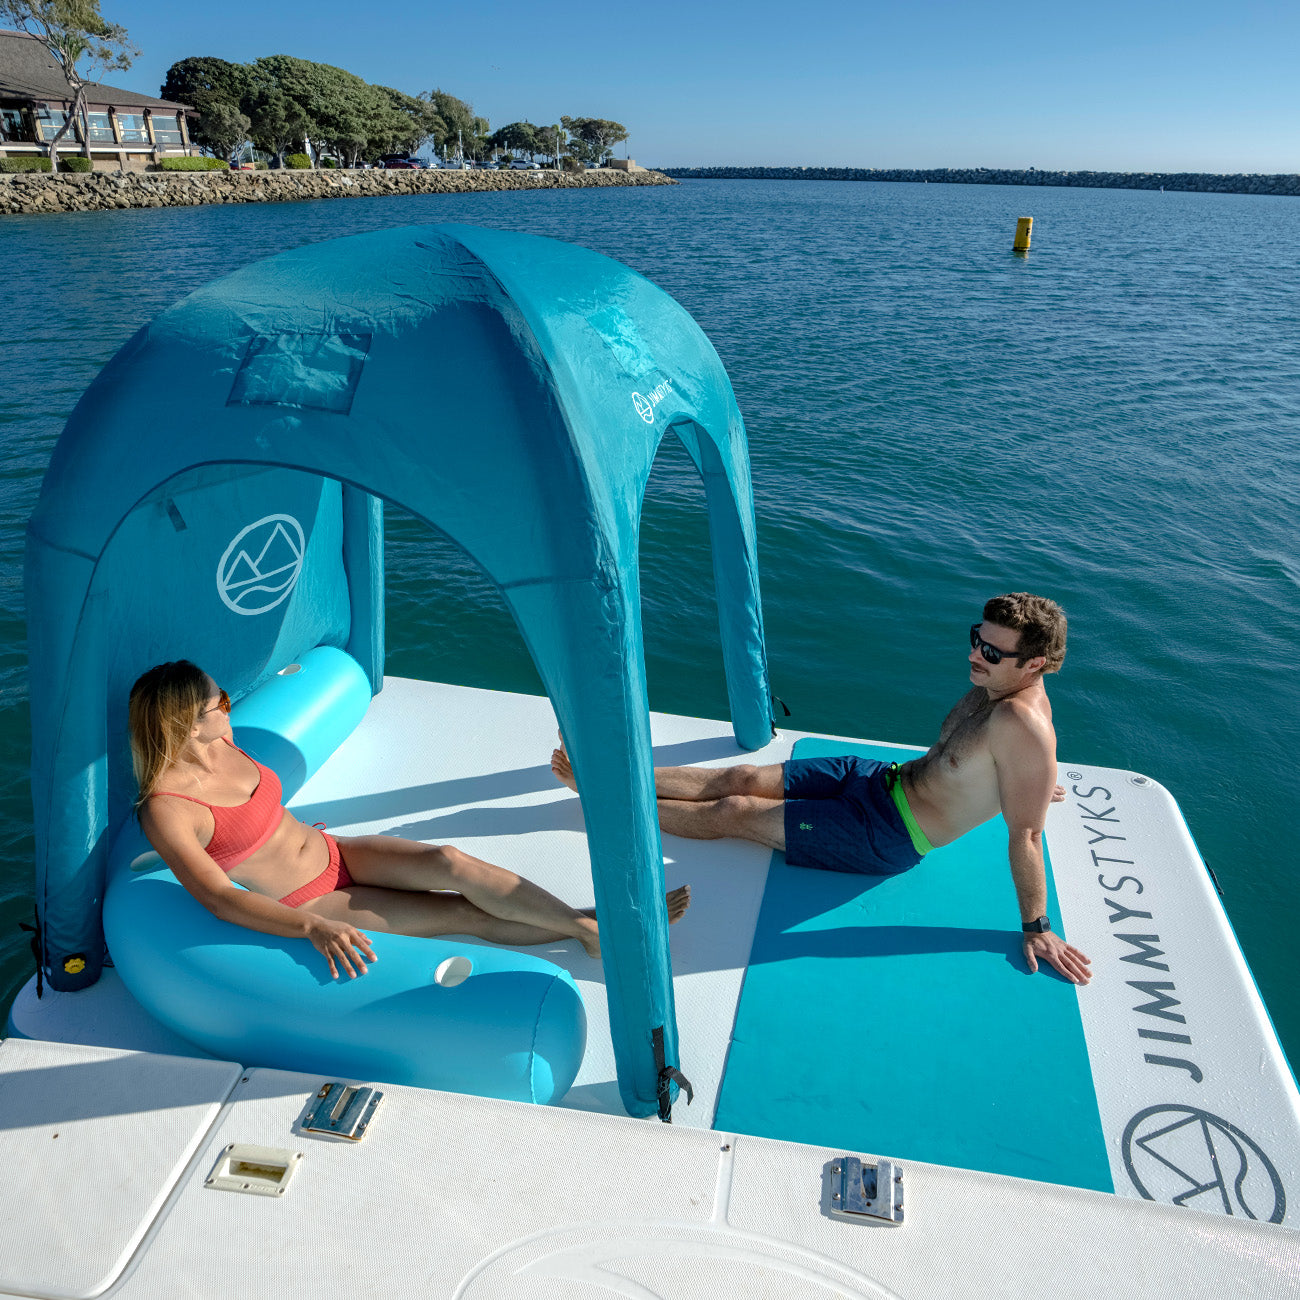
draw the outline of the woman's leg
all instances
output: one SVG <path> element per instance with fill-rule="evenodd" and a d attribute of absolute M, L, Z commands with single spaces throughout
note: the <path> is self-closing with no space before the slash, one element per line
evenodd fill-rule
<path fill-rule="evenodd" d="M 422 937 L 433 937 L 446 934 L 467 935 L 508 946 L 526 946 L 559 941 L 574 937 L 570 932 L 561 932 L 495 917 L 477 907 L 461 894 L 449 892 L 423 892 L 355 884 L 319 897 L 303 905 L 304 909 L 365 929 Z M 590 955 L 599 956 L 598 939 L 595 952 L 583 941 Z"/>
<path fill-rule="evenodd" d="M 499 943 L 527 945 L 576 937 L 592 957 L 600 956 L 598 928 L 592 912 L 572 908 L 537 885 L 501 867 L 482 861 L 450 845 L 434 846 L 384 835 L 340 839 L 342 856 L 356 887 L 367 887 L 357 902 L 385 923 L 374 927 L 407 934 L 467 933 Z M 689 886 L 668 895 L 669 923 L 679 920 L 689 903 Z M 446 895 L 429 894 L 433 891 L 454 891 L 469 908 L 461 907 Z M 392 894 L 391 898 L 370 897 L 382 891 Z M 346 918 L 363 929 L 366 923 Z"/>
<path fill-rule="evenodd" d="M 433 937 L 446 934 L 468 935 L 507 946 L 521 947 L 562 941 L 571 935 L 489 915 L 458 893 L 405 891 L 357 884 L 304 903 L 302 908 L 365 929 L 422 937 Z M 683 886 L 667 894 L 669 921 L 674 924 L 689 906 L 689 887 Z M 593 945 L 584 936 L 578 936 L 590 957 L 600 957 L 598 933 Z M 580 914 L 590 920 L 590 910 Z"/>

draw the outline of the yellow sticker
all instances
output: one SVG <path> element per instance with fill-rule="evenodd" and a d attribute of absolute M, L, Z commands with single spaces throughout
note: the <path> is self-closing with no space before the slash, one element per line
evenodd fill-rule
<path fill-rule="evenodd" d="M 85 968 L 85 959 L 80 956 L 74 956 L 66 959 L 63 965 L 65 973 L 74 974 L 82 972 Z"/>

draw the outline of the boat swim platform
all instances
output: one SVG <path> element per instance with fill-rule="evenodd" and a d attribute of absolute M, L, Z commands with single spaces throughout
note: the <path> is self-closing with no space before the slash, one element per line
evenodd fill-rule
<path fill-rule="evenodd" d="M 901 877 L 862 877 L 789 868 L 781 855 L 742 841 L 664 839 L 665 883 L 692 885 L 692 909 L 670 930 L 681 1066 L 696 1094 L 674 1105 L 674 1127 L 753 1135 L 1144 1198 L 1229 1216 L 1295 1224 L 1300 1213 L 1300 1095 L 1208 875 L 1173 798 L 1151 778 L 1112 769 L 1061 764 L 1066 801 L 1051 808 L 1046 832 L 1054 925 L 1093 959 L 1094 981 L 1080 990 L 1050 972 L 1029 975 L 1022 957 L 1001 819 L 934 853 Z M 453 844 L 529 877 L 577 907 L 593 903 L 581 804 L 548 770 L 556 723 L 546 698 L 389 677 L 360 726 L 289 803 L 297 817 L 341 835 L 384 833 Z M 174 1055 L 204 1055 L 148 1018 L 109 969 L 98 985 L 77 994 L 21 992 L 11 1015 L 11 1031 L 28 1037 Z M 794 753 L 861 752 L 904 758 L 914 750 L 784 731 L 756 754 L 739 751 L 726 722 L 653 714 L 655 764 L 776 763 Z M 588 1015 L 587 1054 L 562 1107 L 622 1117 L 600 967 L 573 941 L 526 949 L 568 970 L 582 992 Z"/>
<path fill-rule="evenodd" d="M 1282 1227 L 1052 1185 L 913 1162 L 889 1167 L 864 1153 L 877 1178 L 890 1175 L 899 1222 L 837 1214 L 834 1202 L 846 1164 L 834 1149 L 388 1084 L 363 1136 L 351 1142 L 305 1128 L 323 1080 L 315 1075 L 70 1044 L 11 1039 L 0 1045 L 0 1117 L 7 1165 L 0 1192 L 0 1297 L 221 1300 L 242 1293 L 385 1300 L 397 1295 L 454 1300 L 550 1300 L 619 1296 L 655 1300 L 769 1300 L 776 1296 L 815 1300 L 962 1300 L 975 1294 L 1009 1300 L 1090 1300 L 1114 1294 L 1164 1300 L 1241 1295 L 1263 1300 L 1297 1296 L 1300 1235 Z"/>

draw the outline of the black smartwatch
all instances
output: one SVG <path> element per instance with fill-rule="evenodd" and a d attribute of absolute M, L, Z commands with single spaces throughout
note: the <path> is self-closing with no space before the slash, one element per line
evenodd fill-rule
<path fill-rule="evenodd" d="M 1027 934 L 1034 933 L 1043 933 L 1051 930 L 1051 925 L 1050 920 L 1045 914 L 1035 920 L 1026 922 L 1022 922 L 1022 932 Z"/>

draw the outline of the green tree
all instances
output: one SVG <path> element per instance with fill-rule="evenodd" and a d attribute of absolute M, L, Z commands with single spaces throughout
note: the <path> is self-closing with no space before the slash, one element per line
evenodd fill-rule
<path fill-rule="evenodd" d="M 102 16 L 98 0 L 0 0 L 0 17 L 15 29 L 33 36 L 49 53 L 58 65 L 70 90 L 71 108 L 62 126 L 47 146 L 52 170 L 57 172 L 57 147 L 76 119 L 82 121 L 84 140 L 89 141 L 86 119 L 85 82 L 100 79 L 105 72 L 128 69 L 140 51 L 130 43 L 125 27 L 107 22 Z"/>
<path fill-rule="evenodd" d="M 581 161 L 591 164 L 599 164 L 612 154 L 612 146 L 628 138 L 628 131 L 619 123 L 605 119 L 561 117 L 561 124 L 570 135 L 569 146 L 574 155 Z"/>
<path fill-rule="evenodd" d="M 306 125 L 303 135 L 304 142 L 310 142 L 314 153 L 319 154 L 329 148 L 327 137 L 338 133 L 341 90 L 340 70 L 287 55 L 273 55 L 255 59 L 248 67 L 257 84 L 273 85 L 291 104 L 296 106 Z"/>
<path fill-rule="evenodd" d="M 213 102 L 222 102 L 242 110 L 250 90 L 250 77 L 248 68 L 214 57 L 200 56 L 180 60 L 169 68 L 159 93 L 162 98 L 189 105 L 202 112 Z"/>
<path fill-rule="evenodd" d="M 487 120 L 475 117 L 472 107 L 466 102 L 440 89 L 421 93 L 419 97 L 430 105 L 439 125 L 432 132 L 435 146 L 440 154 L 445 157 L 483 137 L 485 145 L 488 128 Z"/>
<path fill-rule="evenodd" d="M 490 137 L 495 147 L 506 149 L 517 155 L 527 154 L 531 159 L 539 153 L 549 154 L 554 152 L 557 135 L 561 129 L 557 126 L 539 127 L 525 120 L 502 127 Z"/>
<path fill-rule="evenodd" d="M 244 103 L 250 123 L 249 134 L 256 148 L 274 156 L 277 166 L 283 166 L 284 155 L 292 146 L 301 146 L 307 140 L 310 129 L 309 120 L 299 105 L 287 97 L 273 82 L 262 81 L 252 87 Z"/>
<path fill-rule="evenodd" d="M 229 159 L 237 148 L 249 139 L 251 123 L 249 118 L 236 107 L 219 100 L 213 100 L 199 116 L 194 138 L 198 140 L 202 136 L 203 144 L 217 156 Z"/>
<path fill-rule="evenodd" d="M 472 119 L 470 135 L 465 138 L 464 151 L 466 155 L 476 160 L 485 159 L 491 152 L 490 139 L 490 125 L 487 118 L 476 116 Z"/>
<path fill-rule="evenodd" d="M 537 151 L 553 159 L 557 167 L 564 145 L 564 129 L 559 123 L 535 127 L 538 147 Z"/>
<path fill-rule="evenodd" d="M 190 105 L 200 112 L 189 132 L 193 142 L 217 156 L 229 157 L 232 149 L 248 137 L 248 125 L 243 128 L 245 133 L 231 145 L 230 141 L 239 129 L 232 114 L 242 114 L 247 121 L 251 116 L 252 80 L 246 67 L 217 58 L 203 56 L 184 59 L 172 65 L 160 90 L 161 97 Z"/>
<path fill-rule="evenodd" d="M 379 115 L 371 134 L 371 147 L 366 157 L 371 161 L 382 154 L 400 151 L 414 153 L 433 137 L 439 120 L 431 105 L 416 97 L 383 85 L 373 87 L 381 99 Z"/>

